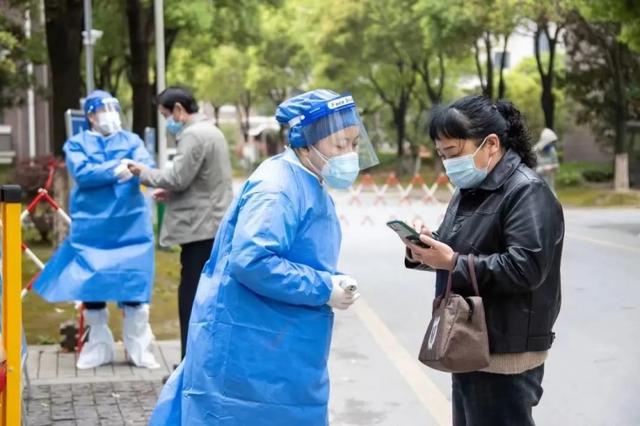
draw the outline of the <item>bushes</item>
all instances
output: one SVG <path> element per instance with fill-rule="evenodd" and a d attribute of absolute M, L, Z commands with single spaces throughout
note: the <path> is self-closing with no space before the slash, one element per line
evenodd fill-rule
<path fill-rule="evenodd" d="M 556 184 L 560 187 L 574 187 L 583 185 L 585 181 L 581 173 L 576 171 L 568 171 L 560 170 L 556 178 Z"/>
<path fill-rule="evenodd" d="M 613 180 L 614 174 L 612 170 L 592 169 L 587 169 L 582 172 L 582 175 L 586 181 L 591 182 L 608 182 Z"/>
<path fill-rule="evenodd" d="M 576 163 L 575 163 L 562 163 L 556 178 L 556 182 L 558 186 L 567 187 L 572 187 L 582 185 L 586 182 L 593 183 L 600 183 L 612 181 L 614 176 L 613 167 L 611 164 Z"/>

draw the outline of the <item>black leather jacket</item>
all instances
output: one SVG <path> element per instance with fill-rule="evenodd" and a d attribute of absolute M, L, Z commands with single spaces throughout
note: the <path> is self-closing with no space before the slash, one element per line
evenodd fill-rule
<path fill-rule="evenodd" d="M 472 291 L 468 274 L 468 254 L 473 252 L 480 294 L 483 298 L 491 353 L 513 353 L 548 350 L 554 338 L 552 328 L 560 310 L 561 298 L 560 268 L 564 234 L 564 220 L 561 206 L 552 192 L 540 177 L 523 163 L 515 152 L 507 151 L 499 163 L 480 186 L 475 189 L 456 191 L 448 207 L 444 220 L 434 236 L 460 254 L 453 270 L 453 291 L 462 295 L 471 295 Z M 436 294 L 443 293 L 446 285 L 447 271 L 437 270 Z M 425 266 L 406 260 L 405 264 L 409 268 L 429 270 Z"/>

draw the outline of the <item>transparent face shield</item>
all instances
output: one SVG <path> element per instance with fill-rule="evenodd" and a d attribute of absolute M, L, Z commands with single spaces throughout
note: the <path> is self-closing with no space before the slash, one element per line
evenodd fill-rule
<path fill-rule="evenodd" d="M 121 111 L 119 103 L 116 98 L 106 98 L 101 100 L 100 104 L 95 111 L 95 121 L 94 126 L 97 131 L 104 134 L 112 134 L 122 129 L 122 122 Z"/>
<path fill-rule="evenodd" d="M 307 142 L 328 159 L 353 152 L 358 154 L 360 170 L 364 170 L 379 164 L 377 155 L 353 103 L 349 107 L 329 112 L 329 114 L 307 124 L 302 123 L 302 134 Z"/>

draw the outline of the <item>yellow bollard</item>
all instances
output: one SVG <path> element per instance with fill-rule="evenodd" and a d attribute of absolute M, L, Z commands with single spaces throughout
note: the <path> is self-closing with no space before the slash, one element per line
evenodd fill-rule
<path fill-rule="evenodd" d="M 2 266 L 3 270 L 2 303 L 2 336 L 3 344 L 6 354 L 6 364 L 7 370 L 6 387 L 1 400 L 0 426 L 19 426 L 21 422 L 22 399 L 21 393 L 22 307 L 21 295 L 22 279 L 21 225 L 20 221 L 21 207 L 21 188 L 16 185 L 1 185 L 0 190 L 0 204 L 2 212 L 3 235 L 2 242 Z"/>

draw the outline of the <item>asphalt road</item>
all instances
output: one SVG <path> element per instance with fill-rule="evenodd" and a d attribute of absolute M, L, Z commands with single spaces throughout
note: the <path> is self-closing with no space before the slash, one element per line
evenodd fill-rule
<path fill-rule="evenodd" d="M 425 368 L 417 360 L 417 354 L 429 317 L 434 287 L 434 274 L 403 269 L 403 245 L 384 224 L 393 217 L 411 221 L 416 215 L 435 226 L 445 205 L 427 205 L 414 201 L 412 205 L 400 205 L 397 199 L 390 199 L 386 205 L 374 205 L 374 195 L 363 196 L 363 206 L 351 206 L 347 194 L 339 193 L 334 196 L 343 224 L 343 251 L 341 257 L 341 270 L 358 278 L 363 297 L 352 310 L 337 313 L 330 367 L 332 380 L 331 417 L 333 425 L 425 425 L 450 424 L 450 375 Z M 562 271 L 563 306 L 555 328 L 557 337 L 545 366 L 544 393 L 540 404 L 533 412 L 538 425 L 639 425 L 640 418 L 640 209 L 581 209 L 566 211 L 566 234 Z"/>

